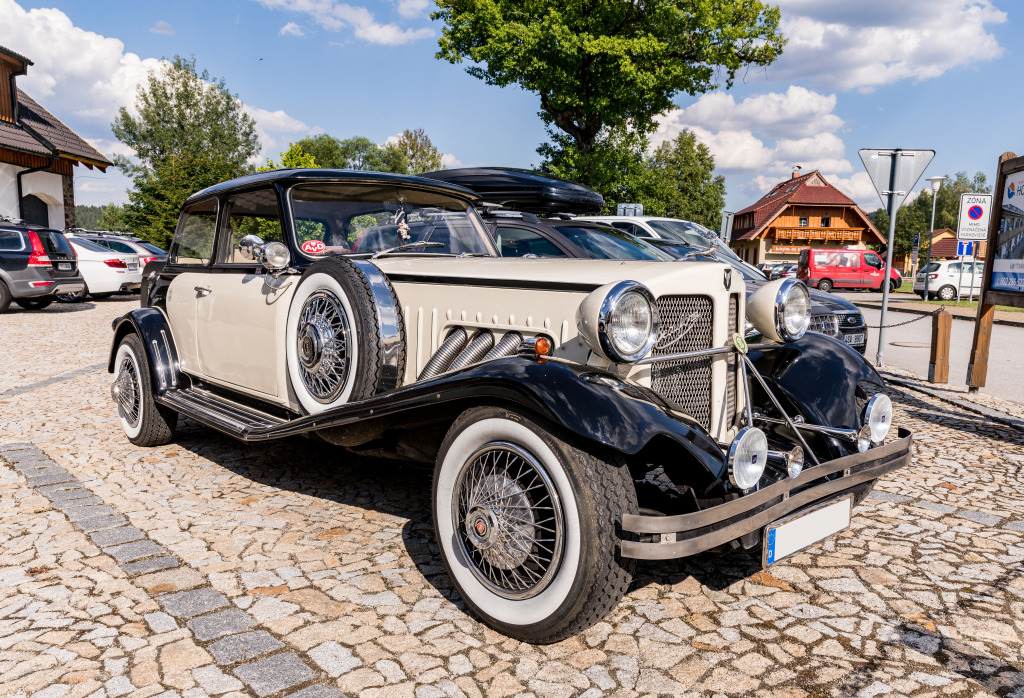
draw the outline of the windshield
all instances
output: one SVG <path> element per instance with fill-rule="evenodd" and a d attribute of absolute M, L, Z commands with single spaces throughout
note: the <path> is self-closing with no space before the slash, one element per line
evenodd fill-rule
<path fill-rule="evenodd" d="M 559 225 L 554 227 L 573 243 L 584 250 L 590 258 L 613 260 L 644 260 L 661 261 L 670 260 L 671 256 L 640 240 L 611 227 L 586 227 L 575 225 Z"/>
<path fill-rule="evenodd" d="M 714 258 L 731 266 L 739 272 L 745 281 L 756 281 L 763 282 L 767 280 L 765 276 L 749 265 L 738 258 L 733 258 L 734 256 L 721 255 Z M 706 245 L 696 246 L 686 246 L 672 241 L 651 239 L 649 240 L 659 248 L 677 258 L 681 258 L 686 254 L 707 249 Z"/>
<path fill-rule="evenodd" d="M 392 185 L 329 184 L 300 184 L 290 190 L 290 199 L 298 247 L 306 257 L 314 258 L 337 253 L 370 254 L 413 243 L 438 243 L 411 248 L 408 253 L 493 255 L 497 254 L 474 208 L 467 203 L 441 193 L 396 187 Z"/>
<path fill-rule="evenodd" d="M 711 245 L 714 235 L 702 227 L 687 221 L 675 220 L 651 220 L 646 223 L 657 232 L 661 237 L 686 243 L 694 246 L 707 247 Z"/>

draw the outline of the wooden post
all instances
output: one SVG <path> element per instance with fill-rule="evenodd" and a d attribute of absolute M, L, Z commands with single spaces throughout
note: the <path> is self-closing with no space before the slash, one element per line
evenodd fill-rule
<path fill-rule="evenodd" d="M 948 383 L 949 369 L 949 352 L 952 316 L 942 305 L 940 312 L 933 316 L 930 360 L 928 374 L 928 381 L 934 383 Z"/>

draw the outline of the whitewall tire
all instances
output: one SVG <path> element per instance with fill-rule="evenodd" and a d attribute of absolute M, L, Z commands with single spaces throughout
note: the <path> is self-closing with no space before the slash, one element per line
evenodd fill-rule
<path fill-rule="evenodd" d="M 119 419 L 127 437 L 134 444 L 140 446 L 154 446 L 168 443 L 172 439 L 177 420 L 177 413 L 163 406 L 157 405 L 153 398 L 149 365 L 139 336 L 132 332 L 124 337 L 118 347 L 114 362 L 114 382 L 111 388 L 112 397 L 117 407 Z"/>

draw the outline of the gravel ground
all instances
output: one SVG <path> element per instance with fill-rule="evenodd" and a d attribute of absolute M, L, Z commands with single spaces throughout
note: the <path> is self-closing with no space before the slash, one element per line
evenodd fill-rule
<path fill-rule="evenodd" d="M 769 696 L 979 695 L 1024 696 L 1024 500 L 1024 434 L 911 392 L 892 391 L 898 424 L 916 432 L 915 465 L 885 479 L 856 511 L 851 529 L 763 571 L 754 555 L 702 556 L 679 562 L 642 565 L 629 594 L 607 619 L 575 638 L 550 646 L 531 646 L 496 634 L 468 615 L 439 562 L 429 520 L 429 474 L 400 464 L 354 459 L 342 451 L 297 438 L 249 447 L 185 421 L 171 445 L 140 450 L 124 438 L 109 397 L 108 357 L 111 319 L 136 303 L 114 300 L 0 315 L 0 576 L 0 694 L 47 698 L 182 696 L 407 696 L 736 695 Z"/>

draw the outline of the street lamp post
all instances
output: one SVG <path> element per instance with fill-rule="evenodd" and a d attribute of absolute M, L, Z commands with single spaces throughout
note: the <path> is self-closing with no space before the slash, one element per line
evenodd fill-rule
<path fill-rule="evenodd" d="M 931 263 L 932 243 L 932 235 L 934 231 L 934 226 L 937 194 L 943 181 L 945 180 L 945 176 L 934 176 L 927 179 L 931 184 L 933 199 L 932 205 L 931 224 L 929 232 L 927 261 L 926 268 Z M 929 273 L 925 272 L 924 300 L 929 300 Z"/>

